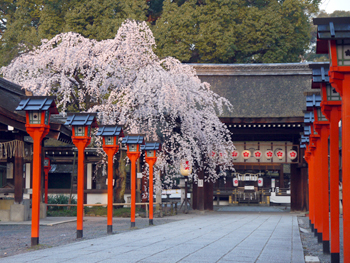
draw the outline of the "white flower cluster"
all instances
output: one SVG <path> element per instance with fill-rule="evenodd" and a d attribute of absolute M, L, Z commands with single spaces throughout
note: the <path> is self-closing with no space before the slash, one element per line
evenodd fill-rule
<path fill-rule="evenodd" d="M 56 95 L 56 104 L 64 110 L 71 104 L 77 103 L 82 111 L 98 112 L 98 118 L 101 124 L 123 124 L 128 133 L 145 133 L 148 140 L 161 140 L 162 150 L 156 166 L 170 177 L 179 175 L 180 160 L 189 160 L 193 165 L 193 176 L 194 180 L 199 169 L 205 169 L 206 181 L 215 181 L 224 169 L 228 169 L 232 164 L 232 153 L 234 149 L 229 132 L 226 127 L 217 117 L 217 113 L 222 113 L 223 107 L 232 108 L 231 104 L 225 99 L 212 92 L 208 83 L 201 82 L 193 68 L 171 57 L 159 59 L 153 51 L 156 47 L 153 35 L 146 23 L 127 20 L 120 28 L 115 38 L 99 42 L 71 32 L 59 34 L 50 40 L 43 40 L 41 46 L 14 59 L 10 65 L 0 69 L 0 74 L 11 81 L 15 82 L 37 95 Z M 211 156 L 212 151 L 226 153 L 219 162 Z"/>

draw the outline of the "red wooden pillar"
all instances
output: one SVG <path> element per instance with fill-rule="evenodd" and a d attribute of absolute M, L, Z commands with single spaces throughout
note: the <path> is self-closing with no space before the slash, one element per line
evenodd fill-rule
<path fill-rule="evenodd" d="M 329 183 L 328 178 L 329 180 L 328 163 L 328 148 L 329 126 L 329 122 L 314 122 L 315 127 L 320 136 L 319 144 L 320 148 L 319 147 L 320 155 L 319 153 L 320 163 L 320 167 L 319 165 L 320 171 L 319 178 L 321 189 L 320 187 L 320 192 L 322 203 L 320 204 L 321 212 L 320 211 L 322 226 L 319 232 L 323 233 L 322 234 L 323 250 L 324 253 L 329 253 L 329 193 Z"/>
<path fill-rule="evenodd" d="M 83 236 L 83 225 L 84 203 L 84 175 L 85 177 L 84 170 L 84 164 L 85 156 L 84 151 L 86 147 L 90 144 L 91 140 L 91 138 L 87 137 L 78 137 L 72 136 L 72 140 L 78 150 L 78 158 L 77 191 L 77 238 L 82 238 Z M 73 135 L 74 133 L 74 127 L 73 129 Z"/>
<path fill-rule="evenodd" d="M 135 227 L 135 222 L 136 204 L 136 162 L 140 155 L 140 152 L 129 152 L 128 150 L 127 155 L 131 162 L 131 227 Z"/>
<path fill-rule="evenodd" d="M 342 98 L 342 161 L 342 174 L 343 196 L 343 235 L 344 257 L 344 262 L 350 262 L 350 195 L 350 162 L 346 160 L 350 160 L 350 136 L 347 135 L 350 134 L 350 71 L 341 73 L 335 71 L 337 67 L 330 67 L 330 82 L 332 86 L 336 88 L 337 92 L 341 94 Z M 334 44 L 330 48 L 335 49 Z"/>
<path fill-rule="evenodd" d="M 146 161 L 149 165 L 149 195 L 148 193 L 149 199 L 149 225 L 153 225 L 153 167 L 157 160 L 157 157 L 146 157 L 145 159 Z"/>
<path fill-rule="evenodd" d="M 330 122 L 330 147 L 329 151 L 330 155 L 330 215 L 331 226 L 330 224 L 331 231 L 330 238 L 331 241 L 330 246 L 331 258 L 331 262 L 340 262 L 340 239 L 339 216 L 339 127 L 339 123 L 341 116 L 341 101 L 334 101 L 332 102 L 324 102 L 321 104 L 322 108 L 324 114 Z"/>
<path fill-rule="evenodd" d="M 314 158 L 313 154 L 309 145 L 307 145 L 307 149 L 305 153 L 305 160 L 307 161 L 308 165 L 308 178 L 309 198 L 309 221 L 312 231 L 314 231 L 315 218 L 314 217 L 314 170 Z"/>
<path fill-rule="evenodd" d="M 322 222 L 322 212 L 321 214 L 322 208 L 323 197 L 321 194 L 322 185 L 322 181 L 320 179 L 320 175 L 322 172 L 320 166 L 321 166 L 320 149 L 321 149 L 320 142 L 320 136 L 317 134 L 313 134 L 309 136 L 312 142 L 312 146 L 311 149 L 313 153 L 313 165 L 314 173 L 313 171 L 314 179 L 314 184 L 313 182 L 314 188 L 313 190 L 314 192 L 313 196 L 314 200 L 314 226 L 315 234 L 318 238 L 318 242 L 322 242 L 322 231 L 323 227 Z"/>
<path fill-rule="evenodd" d="M 42 139 L 48 134 L 50 128 L 35 128 L 27 127 L 27 131 L 29 135 L 33 138 L 34 143 L 33 144 L 33 178 L 32 185 L 33 189 L 32 200 L 32 217 L 31 240 L 31 246 L 39 245 L 39 230 L 40 210 L 40 206 L 41 172 L 41 148 L 42 150 L 41 143 Z"/>
<path fill-rule="evenodd" d="M 109 234 L 113 232 L 113 161 L 114 155 L 118 152 L 119 148 L 119 146 L 104 146 L 103 148 L 106 153 L 108 157 L 108 181 L 107 190 L 108 194 L 107 207 L 107 233 L 110 233 Z"/>

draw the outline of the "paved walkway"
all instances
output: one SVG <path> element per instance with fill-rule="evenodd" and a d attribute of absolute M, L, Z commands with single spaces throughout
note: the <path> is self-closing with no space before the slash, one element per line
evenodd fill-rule
<path fill-rule="evenodd" d="M 85 240 L 67 245 L 17 255 L 0 259 L 1 262 L 109 262 L 170 262 L 264 262 L 304 262 L 303 252 L 296 215 L 288 213 L 241 213 L 210 212 L 203 215 L 199 215 L 188 219 L 132 231 L 89 240 Z"/>

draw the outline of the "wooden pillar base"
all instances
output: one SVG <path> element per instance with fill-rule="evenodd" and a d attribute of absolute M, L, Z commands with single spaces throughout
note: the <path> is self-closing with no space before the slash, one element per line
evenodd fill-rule
<path fill-rule="evenodd" d="M 328 240 L 324 240 L 323 243 L 323 253 L 326 254 L 330 254 L 330 241 Z"/>
<path fill-rule="evenodd" d="M 149 219 L 149 225 L 155 225 L 153 223 L 153 219 Z"/>
<path fill-rule="evenodd" d="M 318 232 L 316 228 L 314 228 L 313 233 L 314 231 L 314 236 L 317 237 L 317 234 Z"/>
<path fill-rule="evenodd" d="M 135 222 L 131 222 L 131 228 L 135 227 Z"/>
<path fill-rule="evenodd" d="M 111 225 L 107 225 L 107 232 L 108 234 L 112 234 L 113 230 L 112 232 L 113 226 Z"/>
<path fill-rule="evenodd" d="M 83 236 L 83 230 L 77 230 L 77 238 L 82 238 Z"/>
<path fill-rule="evenodd" d="M 314 224 L 311 223 L 311 220 L 310 223 L 311 232 L 314 232 Z"/>
<path fill-rule="evenodd" d="M 340 253 L 331 253 L 331 263 L 339 263 L 340 261 Z"/>
<path fill-rule="evenodd" d="M 322 233 L 320 232 L 321 233 L 317 232 L 317 235 L 318 243 L 322 243 L 323 242 L 322 239 Z"/>
<path fill-rule="evenodd" d="M 39 243 L 39 237 L 32 237 L 31 240 L 31 244 L 32 248 L 33 246 L 37 246 Z"/>

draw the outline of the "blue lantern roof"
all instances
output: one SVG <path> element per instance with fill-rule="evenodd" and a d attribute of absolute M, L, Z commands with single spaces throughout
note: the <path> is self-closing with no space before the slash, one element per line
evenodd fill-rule
<path fill-rule="evenodd" d="M 310 124 L 314 122 L 314 114 L 311 110 L 310 112 L 306 112 L 304 115 L 304 123 L 306 124 Z"/>
<path fill-rule="evenodd" d="M 315 18 L 313 19 L 313 23 L 318 26 L 318 31 L 317 33 L 318 39 L 332 40 L 343 39 L 350 39 L 350 17 L 330 17 L 326 18 Z"/>
<path fill-rule="evenodd" d="M 161 150 L 161 144 L 158 142 L 145 142 L 145 145 L 141 145 L 141 150 L 147 151 L 148 150 Z"/>
<path fill-rule="evenodd" d="M 20 102 L 16 109 L 14 110 L 19 111 L 45 111 L 49 110 L 51 114 L 57 114 L 59 113 L 56 107 L 55 101 L 53 101 L 57 98 L 54 96 L 29 96 L 25 97 L 22 97 Z"/>
<path fill-rule="evenodd" d="M 313 81 L 312 82 L 312 88 L 320 88 L 320 87 L 319 83 L 325 82 L 323 83 L 329 83 L 329 78 L 328 74 L 329 68 L 329 62 L 326 63 L 313 63 L 309 64 L 309 66 L 312 70 Z"/>
<path fill-rule="evenodd" d="M 314 18 L 313 23 L 318 26 L 317 38 L 316 49 L 317 54 L 329 54 L 328 45 L 328 40 L 337 40 L 350 39 L 350 17 L 329 17 L 327 18 Z"/>
<path fill-rule="evenodd" d="M 144 144 L 144 139 L 145 135 L 141 134 L 134 134 L 132 135 L 128 135 L 123 138 L 122 143 L 125 144 Z"/>
<path fill-rule="evenodd" d="M 304 135 L 301 135 L 301 138 L 300 143 L 302 144 L 310 142 L 309 141 L 309 137 Z"/>
<path fill-rule="evenodd" d="M 123 137 L 124 136 L 122 128 L 122 126 L 116 125 L 104 125 L 106 126 L 99 127 L 99 129 L 96 135 L 99 136 L 119 136 Z"/>
<path fill-rule="evenodd" d="M 80 126 L 90 126 L 93 128 L 99 127 L 98 126 L 96 119 L 96 113 L 68 113 L 67 118 L 65 125 Z"/>
<path fill-rule="evenodd" d="M 304 135 L 307 136 L 311 135 L 311 126 L 304 126 Z"/>
<path fill-rule="evenodd" d="M 307 110 L 311 110 L 309 109 L 315 107 L 320 107 L 320 104 L 322 100 L 321 95 L 311 94 L 313 95 L 306 96 L 306 104 Z"/>

